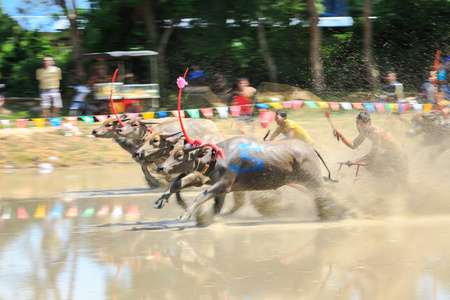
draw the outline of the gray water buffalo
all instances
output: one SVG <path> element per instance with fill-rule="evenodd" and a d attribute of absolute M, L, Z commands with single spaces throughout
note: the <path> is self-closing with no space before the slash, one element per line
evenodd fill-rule
<path fill-rule="evenodd" d="M 173 193 L 190 186 L 201 186 L 203 182 L 199 181 L 198 172 L 209 178 L 213 185 L 195 198 L 194 203 L 186 209 L 178 219 L 183 222 L 187 221 L 201 204 L 210 199 L 220 197 L 230 192 L 239 192 L 261 190 L 273 190 L 285 185 L 294 184 L 300 184 L 306 187 L 313 193 L 317 211 L 319 218 L 323 220 L 343 216 L 346 209 L 343 204 L 339 206 L 331 201 L 331 196 L 326 189 L 324 180 L 321 173 L 320 161 L 313 148 L 301 141 L 295 139 L 267 142 L 248 137 L 235 137 L 211 146 L 203 146 L 193 147 L 189 144 L 176 147 L 165 162 L 158 167 L 158 171 L 167 174 L 184 172 L 189 174 L 172 184 L 170 190 L 163 194 L 160 199 L 167 199 Z M 224 158 L 218 157 L 219 149 L 223 149 Z"/>
<path fill-rule="evenodd" d="M 417 112 L 412 118 L 408 129 L 405 133 L 407 137 L 413 137 L 418 136 L 423 134 L 423 139 L 421 144 L 424 146 L 439 145 L 449 141 L 450 135 L 450 120 L 441 111 L 435 111 L 431 113 Z"/>

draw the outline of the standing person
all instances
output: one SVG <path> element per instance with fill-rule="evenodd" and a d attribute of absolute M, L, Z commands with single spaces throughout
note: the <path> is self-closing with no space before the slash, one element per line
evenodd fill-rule
<path fill-rule="evenodd" d="M 232 93 L 232 105 L 236 106 L 240 106 L 240 111 L 238 119 L 238 124 L 240 132 L 244 134 L 242 127 L 243 123 L 249 123 L 253 122 L 253 106 L 254 100 L 256 93 L 256 89 L 249 84 L 249 80 L 246 78 L 239 78 L 238 80 L 236 89 Z"/>
<path fill-rule="evenodd" d="M 61 69 L 55 66 L 54 65 L 54 58 L 49 55 L 45 55 L 42 60 L 43 67 L 36 70 L 36 78 L 39 82 L 39 86 L 41 99 L 41 105 L 43 113 L 44 118 L 54 117 L 58 116 L 62 107 L 62 101 L 60 91 L 60 81 L 62 78 L 61 73 Z M 53 108 L 52 112 L 49 111 Z"/>
<path fill-rule="evenodd" d="M 356 118 L 356 125 L 359 135 L 352 141 L 341 133 L 338 129 L 334 129 L 333 133 L 335 137 L 339 137 L 346 146 L 352 149 L 357 149 L 365 140 L 367 137 L 372 143 L 372 147 L 370 152 L 364 156 L 348 162 L 348 164 L 361 163 L 365 163 L 368 170 L 382 175 L 382 171 L 389 170 L 393 172 L 397 178 L 404 183 L 407 183 L 408 167 L 408 160 L 401 144 L 395 137 L 381 127 L 371 124 L 371 116 L 366 112 L 360 112 Z"/>
<path fill-rule="evenodd" d="M 397 80 L 397 75 L 395 72 L 391 71 L 387 73 L 386 79 L 388 83 L 388 85 L 383 86 L 383 90 L 388 93 L 388 97 L 385 102 L 390 102 L 397 103 L 404 102 L 403 86 L 404 85 Z"/>
<path fill-rule="evenodd" d="M 186 80 L 188 80 L 190 86 L 205 86 L 206 84 L 207 77 L 206 73 L 202 70 L 201 69 L 199 65 L 195 64 L 191 67 L 191 71 L 187 73 Z"/>
<path fill-rule="evenodd" d="M 310 135 L 306 132 L 302 126 L 293 121 L 288 119 L 285 110 L 277 110 L 276 113 L 275 120 L 278 126 L 274 133 L 270 136 L 269 140 L 272 141 L 281 133 L 285 135 L 287 139 L 298 139 L 303 141 L 313 147 L 314 146 L 314 142 Z"/>

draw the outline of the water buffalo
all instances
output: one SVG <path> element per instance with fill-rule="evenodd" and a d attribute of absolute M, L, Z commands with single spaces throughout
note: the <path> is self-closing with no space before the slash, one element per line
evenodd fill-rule
<path fill-rule="evenodd" d="M 440 145 L 442 146 L 447 143 L 448 144 L 450 136 L 450 121 L 441 111 L 436 111 L 431 113 L 417 112 L 412 118 L 408 129 L 405 133 L 407 137 L 414 137 L 423 134 L 422 146 Z"/>
<path fill-rule="evenodd" d="M 319 159 L 313 148 L 301 141 L 296 139 L 267 142 L 248 137 L 234 137 L 212 146 L 203 146 L 193 147 L 189 144 L 176 147 L 165 162 L 159 166 L 157 170 L 165 174 L 185 172 L 189 174 L 172 184 L 170 190 L 163 194 L 160 199 L 167 199 L 173 193 L 187 187 L 203 185 L 197 174 L 199 172 L 211 180 L 212 186 L 199 195 L 191 206 L 190 205 L 178 219 L 183 222 L 187 221 L 201 204 L 210 199 L 232 192 L 238 192 L 276 189 L 284 185 L 295 184 L 300 184 L 308 188 L 313 194 L 319 218 L 323 220 L 343 216 L 344 212 L 344 206 L 337 207 L 330 200 L 330 195 L 326 190 L 321 171 Z M 224 158 L 216 157 L 221 150 Z"/>

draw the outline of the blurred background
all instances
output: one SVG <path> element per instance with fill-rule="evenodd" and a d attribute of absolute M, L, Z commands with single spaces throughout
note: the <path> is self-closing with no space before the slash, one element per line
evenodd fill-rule
<path fill-rule="evenodd" d="M 6 98 L 38 98 L 38 84 L 35 78 L 35 70 L 41 66 L 41 60 L 44 55 L 54 55 L 57 66 L 63 71 L 61 86 L 64 104 L 63 114 L 67 114 L 74 92 L 71 86 L 86 82 L 94 73 L 98 59 L 80 60 L 83 54 L 100 52 L 150 50 L 157 52 L 157 79 L 151 79 L 159 84 L 160 96 L 159 106 L 168 109 L 176 108 L 176 78 L 183 75 L 185 70 L 196 65 L 206 76 L 202 84 L 210 87 L 216 95 L 226 94 L 234 88 L 238 78 L 248 78 L 252 86 L 257 87 L 266 82 L 283 84 L 309 90 L 326 101 L 373 101 L 370 95 L 384 85 L 387 71 L 395 71 L 404 87 L 406 96 L 413 96 L 423 81 L 423 74 L 432 70 L 436 51 L 442 50 L 441 60 L 449 54 L 450 16 L 447 12 L 450 7 L 450 1 L 376 0 L 275 1 L 259 0 L 242 1 L 194 0 L 51 0 L 33 1 L 0 1 L 0 84 L 7 85 L 1 91 Z M 122 72 L 132 72 L 135 76 L 125 79 L 128 84 L 150 82 L 149 57 L 133 57 Z M 18 108 L 14 112 L 16 118 L 33 116 L 33 112 Z M 106 60 L 108 72 L 112 75 L 117 65 Z"/>

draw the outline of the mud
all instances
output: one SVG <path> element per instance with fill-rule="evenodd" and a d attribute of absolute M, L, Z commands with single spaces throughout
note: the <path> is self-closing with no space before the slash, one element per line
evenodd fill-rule
<path fill-rule="evenodd" d="M 373 114 L 373 123 L 388 129 L 403 143 L 409 158 L 410 169 L 409 184 L 403 185 L 391 179 L 375 178 L 362 167 L 355 181 L 355 168 L 343 167 L 339 173 L 339 183 L 328 183 L 336 200 L 349 205 L 358 212 L 355 216 L 338 221 L 318 222 L 314 205 L 308 196 L 290 187 L 284 187 L 276 191 L 254 193 L 247 197 L 245 206 L 232 215 L 226 215 L 233 204 L 232 196 L 227 198 L 223 215 L 218 217 L 212 225 L 199 229 L 194 220 L 179 224 L 175 219 L 181 212 L 174 198 L 159 211 L 151 207 L 163 190 L 148 191 L 137 164 L 91 168 L 56 169 L 49 174 L 40 174 L 37 170 L 21 171 L 6 169 L 0 172 L 1 209 L 0 232 L 0 298 L 7 299 L 315 299 L 450 299 L 450 242 L 448 230 L 450 219 L 448 153 L 434 153 L 432 149 L 419 149 L 420 138 L 408 139 L 403 136 L 408 124 L 393 115 Z M 316 147 L 331 168 L 333 178 L 337 176 L 338 162 L 362 156 L 370 150 L 370 142 L 365 142 L 360 150 L 352 151 L 334 139 L 325 118 L 319 114 L 297 119 L 316 141 Z M 355 112 L 333 117 L 334 124 L 350 137 L 356 137 Z M 204 189 L 192 189 L 182 194 L 189 203 Z M 76 215 L 68 215 L 69 209 L 77 207 Z M 104 215 L 98 213 L 106 207 L 110 210 Z"/>

